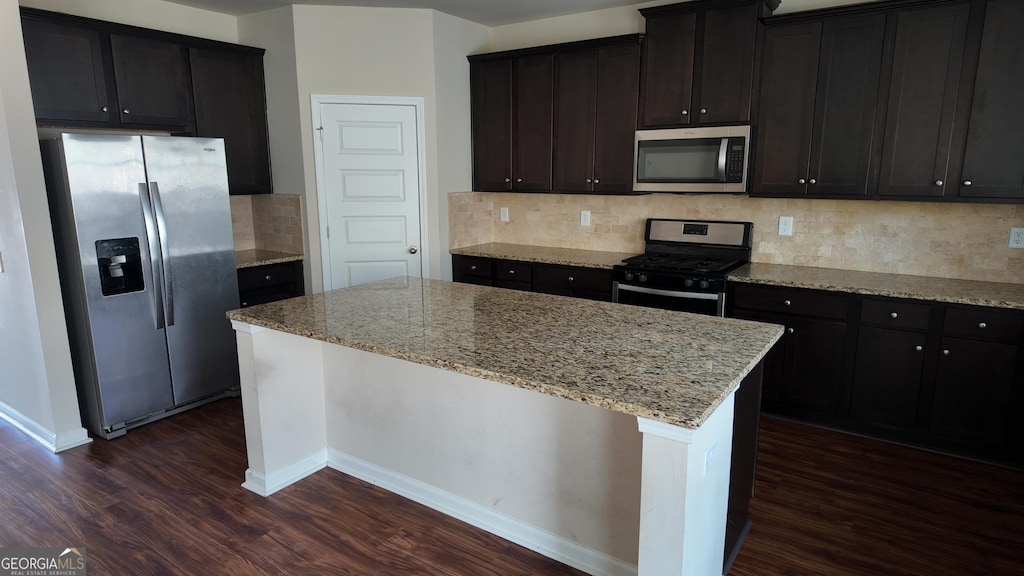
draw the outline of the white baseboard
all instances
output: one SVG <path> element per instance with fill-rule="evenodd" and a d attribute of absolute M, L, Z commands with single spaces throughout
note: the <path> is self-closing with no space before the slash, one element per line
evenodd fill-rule
<path fill-rule="evenodd" d="M 81 427 L 71 431 L 58 434 L 52 432 L 5 403 L 0 402 L 0 416 L 20 430 L 55 453 L 91 442 L 86 429 Z"/>
<path fill-rule="evenodd" d="M 412 500 L 563 563 L 596 576 L 637 576 L 637 566 L 629 564 L 600 552 L 584 547 L 572 541 L 497 512 L 490 508 L 409 477 L 333 449 L 327 449 L 327 466 Z"/>
<path fill-rule="evenodd" d="M 250 468 L 246 470 L 245 477 L 242 487 L 265 497 L 307 477 L 327 466 L 327 451 L 322 451 L 268 476 Z"/>

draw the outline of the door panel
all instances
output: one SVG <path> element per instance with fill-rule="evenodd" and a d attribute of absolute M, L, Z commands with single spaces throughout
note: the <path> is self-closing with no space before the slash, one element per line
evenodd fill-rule
<path fill-rule="evenodd" d="M 924 362 L 925 334 L 861 326 L 859 335 L 850 410 L 851 417 L 867 422 L 913 431 L 919 418 L 917 412 Z"/>
<path fill-rule="evenodd" d="M 239 301 L 225 157 L 223 140 L 143 136 L 147 175 L 155 210 L 164 212 L 161 233 L 166 241 L 169 258 L 164 263 L 167 292 L 167 348 L 170 358 L 175 404 L 183 404 L 239 385 L 235 334 L 224 315 L 226 311 L 239 308 Z"/>
<path fill-rule="evenodd" d="M 512 113 L 513 132 L 512 189 L 518 191 L 550 191 L 552 187 L 552 172 L 554 84 L 554 58 L 551 53 L 513 59 L 513 70 L 515 102 Z"/>
<path fill-rule="evenodd" d="M 512 82 L 511 77 L 511 61 L 507 59 L 471 63 L 471 80 L 473 151 L 473 188 L 477 191 L 511 191 L 512 162 L 511 113 Z"/>
<path fill-rule="evenodd" d="M 698 109 L 694 111 L 698 122 L 702 124 L 748 121 L 750 117 L 750 109 L 752 88 L 758 5 L 754 2 L 729 8 L 709 9 L 704 12 L 702 70 L 699 90 L 700 100 Z"/>
<path fill-rule="evenodd" d="M 419 161 L 416 107 L 409 105 L 373 104 L 321 104 L 320 109 L 324 135 L 322 159 L 326 188 L 327 221 L 321 224 L 329 227 L 328 244 L 325 250 L 325 260 L 330 264 L 330 274 L 325 276 L 325 289 L 335 289 L 400 276 L 420 276 Z"/>
<path fill-rule="evenodd" d="M 593 187 L 592 181 L 594 173 L 594 142 L 596 137 L 598 89 L 598 50 L 579 50 L 559 54 L 557 61 L 557 106 L 553 190 L 558 191 L 590 191 Z"/>
<path fill-rule="evenodd" d="M 643 101 L 641 123 L 643 128 L 691 124 L 695 115 L 691 109 L 693 76 L 696 40 L 697 12 L 661 15 L 647 18 L 643 63 L 644 74 L 642 95 Z"/>
<path fill-rule="evenodd" d="M 185 73 L 187 56 L 179 44 L 146 38 L 111 34 L 110 38 L 121 123 L 129 124 L 156 125 L 182 129 L 189 125 L 191 97 L 190 85 Z"/>
<path fill-rule="evenodd" d="M 629 45 L 603 48 L 599 53 L 597 96 L 597 128 L 595 134 L 594 169 L 595 182 L 593 187 L 595 192 L 631 192 L 633 179 L 633 149 L 638 99 L 638 84 L 641 49 L 639 43 Z"/>

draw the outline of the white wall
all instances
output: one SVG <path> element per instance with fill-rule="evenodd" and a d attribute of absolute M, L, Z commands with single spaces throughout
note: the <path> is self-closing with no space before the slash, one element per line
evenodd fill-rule
<path fill-rule="evenodd" d="M 56 259 L 39 153 L 17 4 L 15 0 L 0 0 L 0 249 L 4 270 L 0 277 L 0 411 L 53 448 L 63 447 L 62 436 L 84 434 L 81 425 L 56 265 Z"/>

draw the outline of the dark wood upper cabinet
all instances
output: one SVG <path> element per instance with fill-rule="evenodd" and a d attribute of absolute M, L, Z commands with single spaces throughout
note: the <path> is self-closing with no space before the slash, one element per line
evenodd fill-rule
<path fill-rule="evenodd" d="M 512 57 L 470 57 L 472 121 L 473 125 L 474 189 L 478 191 L 551 191 L 552 177 L 554 57 L 550 52 Z"/>
<path fill-rule="evenodd" d="M 189 80 L 185 74 L 188 66 L 186 50 L 179 43 L 142 37 L 111 34 L 110 41 L 120 123 L 185 129 L 190 123 L 191 102 Z"/>
<path fill-rule="evenodd" d="M 778 6 L 778 2 L 761 0 L 718 0 L 703 2 L 690 2 L 642 9 L 646 24 L 639 126 L 643 128 L 746 122 L 750 121 L 750 115 L 759 19 Z"/>
<path fill-rule="evenodd" d="M 637 104 L 640 49 L 639 37 L 634 35 L 628 44 L 559 52 L 556 58 L 556 106 L 554 164 L 554 190 L 559 192 L 632 193 L 633 141 Z"/>
<path fill-rule="evenodd" d="M 221 49 L 191 48 L 189 52 L 194 101 L 196 136 L 224 138 L 230 193 L 236 194 L 268 193 L 272 192 L 264 78 L 262 60 L 263 49 L 251 49 L 231 51 Z"/>
<path fill-rule="evenodd" d="M 98 30 L 32 18 L 23 18 L 22 25 L 31 90 L 36 116 L 42 122 L 65 120 L 102 123 L 111 122 L 115 117 L 116 104 L 113 91 L 113 74 L 109 64 L 109 46 L 105 41 L 106 35 Z"/>
<path fill-rule="evenodd" d="M 954 141 L 954 123 L 958 104 L 961 100 L 960 87 L 971 5 L 966 3 L 905 10 L 895 13 L 896 31 L 892 59 L 892 72 L 885 120 L 878 192 L 879 196 L 942 196 L 947 187 L 957 188 L 951 179 L 958 177 L 960 157 L 955 151 L 963 145 L 961 138 L 957 147 Z"/>
<path fill-rule="evenodd" d="M 884 14 L 869 14 L 772 26 L 766 31 L 755 169 L 751 196 L 857 197 L 868 194 L 871 157 L 886 19 Z"/>
<path fill-rule="evenodd" d="M 1024 125 L 1024 108 L 1019 101 L 1024 89 L 1024 4 L 1018 0 L 989 0 L 986 10 L 967 138 L 961 175 L 959 179 L 958 196 L 964 199 L 998 199 L 1018 201 L 1024 200 Z"/>

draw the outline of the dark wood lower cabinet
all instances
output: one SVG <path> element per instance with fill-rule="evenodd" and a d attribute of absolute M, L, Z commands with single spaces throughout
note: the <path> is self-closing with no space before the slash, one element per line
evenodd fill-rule
<path fill-rule="evenodd" d="M 453 257 L 453 281 L 581 298 L 606 301 L 611 301 L 612 274 L 610 269 L 603 269 L 551 264 L 534 263 L 455 254 Z"/>
<path fill-rule="evenodd" d="M 733 283 L 730 287 L 733 317 L 785 325 L 783 338 L 765 359 L 762 410 L 808 422 L 967 457 L 1024 467 L 1024 426 L 1017 417 L 1024 409 L 1024 311 L 998 309 Z M 850 302 L 845 320 L 838 317 L 837 297 Z"/>
<path fill-rule="evenodd" d="M 241 308 L 285 299 L 304 295 L 304 285 L 302 265 L 301 261 L 288 262 L 243 268 L 237 270 Z"/>

